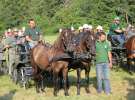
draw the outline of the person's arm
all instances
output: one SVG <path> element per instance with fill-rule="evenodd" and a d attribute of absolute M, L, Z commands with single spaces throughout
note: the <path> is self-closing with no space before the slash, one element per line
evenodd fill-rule
<path fill-rule="evenodd" d="M 109 63 L 109 67 L 112 68 L 112 57 L 111 48 L 111 44 L 108 40 L 108 55 Z"/>
<path fill-rule="evenodd" d="M 112 54 L 110 50 L 108 53 L 109 63 L 109 67 L 112 68 Z"/>
<path fill-rule="evenodd" d="M 118 34 L 123 32 L 123 30 L 117 29 L 113 31 L 117 33 L 118 33 Z"/>

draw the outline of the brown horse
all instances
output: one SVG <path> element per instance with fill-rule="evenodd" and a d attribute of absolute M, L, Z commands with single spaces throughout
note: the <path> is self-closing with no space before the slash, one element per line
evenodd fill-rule
<path fill-rule="evenodd" d="M 135 71 L 135 35 L 131 37 L 130 37 L 125 44 L 125 46 L 127 50 L 127 59 L 128 69 L 132 74 L 132 71 Z"/>
<path fill-rule="evenodd" d="M 70 42 L 69 43 L 67 48 L 69 49 L 67 50 L 70 55 L 73 59 L 69 64 L 69 69 L 76 69 L 77 71 L 77 95 L 80 95 L 80 90 L 81 74 L 81 70 L 84 69 L 85 71 L 86 82 L 87 84 L 85 88 L 87 93 L 90 93 L 89 86 L 89 76 L 91 63 L 92 57 L 93 56 L 95 55 L 95 37 L 93 33 L 91 32 L 82 32 L 84 33 L 80 33 L 76 35 L 72 35 L 73 36 Z M 71 34 L 71 33 L 69 34 L 70 36 Z"/>
<path fill-rule="evenodd" d="M 43 85 L 41 83 L 43 82 L 41 82 L 43 78 L 42 76 L 42 72 L 47 71 L 51 72 L 53 73 L 54 89 L 54 95 L 57 96 L 58 86 L 58 79 L 60 74 L 62 74 L 62 75 L 64 82 L 64 88 L 66 97 L 68 95 L 67 84 L 68 67 L 68 63 L 67 59 L 71 59 L 70 58 L 67 54 L 64 53 L 65 43 L 63 40 L 65 40 L 65 37 L 64 39 L 63 34 L 60 34 L 60 36 L 58 38 L 55 42 L 53 46 L 51 47 L 50 48 L 41 43 L 37 44 L 31 51 L 31 63 L 33 68 L 33 72 L 34 78 L 36 85 L 36 91 L 39 92 L 40 87 L 42 92 L 43 90 Z"/>

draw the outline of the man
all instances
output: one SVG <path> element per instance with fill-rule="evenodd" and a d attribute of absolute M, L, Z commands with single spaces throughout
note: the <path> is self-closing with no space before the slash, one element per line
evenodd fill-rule
<path fill-rule="evenodd" d="M 29 28 L 26 29 L 24 34 L 26 38 L 26 40 L 28 43 L 31 49 L 32 48 L 37 44 L 37 42 L 43 40 L 40 38 L 42 38 L 41 34 L 42 36 L 40 29 L 37 27 L 35 22 L 34 19 L 30 19 L 28 22 Z"/>
<path fill-rule="evenodd" d="M 10 28 L 8 31 L 8 36 L 6 38 L 5 42 L 4 49 L 6 49 L 8 56 L 9 57 L 5 59 L 8 60 L 7 63 L 9 74 L 10 75 L 12 75 L 13 67 L 14 62 L 15 64 L 16 56 L 16 40 L 12 31 L 11 30 Z"/>
<path fill-rule="evenodd" d="M 98 25 L 96 29 L 96 32 L 95 36 L 96 34 L 96 39 L 98 39 L 98 36 L 100 32 L 103 32 L 103 27 L 99 25 Z"/>
<path fill-rule="evenodd" d="M 99 34 L 99 38 L 96 42 L 96 68 L 97 84 L 97 92 L 100 93 L 101 93 L 103 89 L 102 86 L 102 82 L 104 83 L 104 87 L 105 91 L 106 94 L 110 94 L 111 92 L 110 83 L 109 76 L 110 72 L 109 71 L 109 67 L 112 68 L 112 59 L 111 50 L 111 46 L 109 42 L 109 41 L 106 40 L 106 34 L 104 32 L 100 32 Z"/>
<path fill-rule="evenodd" d="M 120 27 L 120 18 L 119 17 L 115 17 L 115 18 L 112 25 L 111 26 L 109 31 L 109 35 L 110 35 L 113 41 L 118 41 L 119 42 L 119 46 L 122 47 L 123 47 L 124 41 L 125 43 L 125 38 L 123 32 L 124 32 Z"/>

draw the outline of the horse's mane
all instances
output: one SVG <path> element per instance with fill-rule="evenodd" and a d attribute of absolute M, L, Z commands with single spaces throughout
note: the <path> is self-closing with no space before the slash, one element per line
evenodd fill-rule
<path fill-rule="evenodd" d="M 71 30 L 69 29 L 63 29 L 61 33 L 59 35 L 57 39 L 57 41 L 56 39 L 53 45 L 54 48 L 63 49 L 64 49 L 64 43 L 63 42 L 67 39 L 65 38 L 69 38 L 64 36 L 66 35 L 64 34 L 67 34 L 67 36 L 71 33 Z"/>

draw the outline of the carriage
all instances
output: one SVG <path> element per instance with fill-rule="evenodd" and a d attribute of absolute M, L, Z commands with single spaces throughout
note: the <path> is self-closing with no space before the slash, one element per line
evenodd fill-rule
<path fill-rule="evenodd" d="M 112 39 L 111 36 L 107 35 L 109 36 L 107 37 L 110 42 L 111 42 L 112 56 L 112 62 L 116 69 L 116 67 L 118 67 L 123 66 L 127 61 L 126 57 L 127 58 L 126 52 L 126 48 L 123 46 L 124 47 L 119 46 L 119 42 Z"/>
<path fill-rule="evenodd" d="M 16 60 L 15 58 L 15 63 L 13 64 L 12 75 L 11 77 L 14 83 L 19 84 L 20 86 L 25 88 L 26 90 L 29 86 L 29 82 L 32 77 L 32 67 L 30 63 L 30 54 L 28 48 L 27 50 L 27 45 L 25 44 L 18 44 L 20 45 L 16 45 L 16 52 L 15 56 Z"/>

